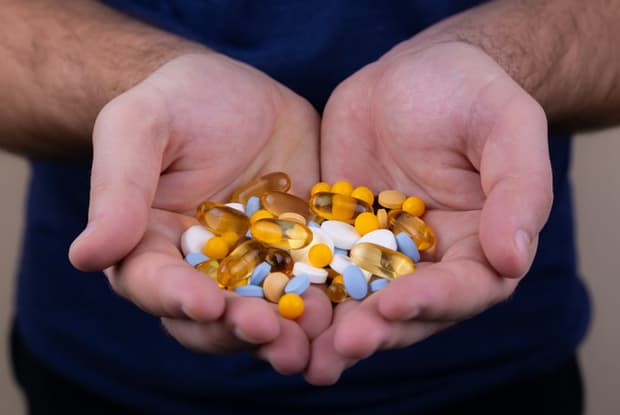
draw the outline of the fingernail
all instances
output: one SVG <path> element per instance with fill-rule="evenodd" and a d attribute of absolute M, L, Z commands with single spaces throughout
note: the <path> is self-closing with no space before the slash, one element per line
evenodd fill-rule
<path fill-rule="evenodd" d="M 529 250 L 531 242 L 529 235 L 526 231 L 520 229 L 515 232 L 515 241 L 517 248 L 522 256 L 527 258 L 529 254 Z"/>

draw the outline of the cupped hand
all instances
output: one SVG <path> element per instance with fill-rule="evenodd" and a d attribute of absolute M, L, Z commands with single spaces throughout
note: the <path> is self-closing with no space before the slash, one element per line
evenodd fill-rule
<path fill-rule="evenodd" d="M 269 361 L 276 370 L 286 373 L 301 371 L 307 364 L 310 339 L 326 328 L 331 319 L 331 307 L 318 290 L 311 290 L 306 296 L 307 317 L 294 322 L 278 316 L 275 306 L 263 300 L 244 298 L 218 288 L 214 282 L 185 263 L 179 248 L 180 234 L 196 221 L 192 217 L 198 204 L 205 200 L 225 201 L 236 187 L 262 174 L 277 170 L 292 172 L 293 193 L 304 194 L 318 178 L 318 116 L 309 103 L 257 70 L 218 54 L 206 52 L 179 56 L 165 64 L 137 85 L 108 103 L 98 116 L 93 133 L 93 162 L 88 226 L 72 245 L 69 255 L 73 264 L 81 270 L 105 270 L 113 290 L 144 310 L 162 318 L 166 328 L 179 342 L 194 350 L 215 353 L 227 353 L 246 349 Z"/>
<path fill-rule="evenodd" d="M 336 307 L 333 324 L 313 342 L 306 378 L 310 383 L 327 384 L 335 382 L 346 368 L 378 351 L 409 346 L 456 322 L 469 318 L 510 296 L 531 265 L 537 246 L 538 235 L 548 216 L 552 201 L 552 182 L 548 150 L 546 117 L 539 104 L 514 82 L 495 61 L 478 48 L 458 42 L 419 46 L 412 40 L 400 45 L 376 62 L 367 66 L 342 83 L 333 93 L 326 107 L 321 132 L 321 164 L 323 181 L 347 179 L 358 185 L 369 185 L 373 190 L 398 189 L 409 195 L 421 196 L 427 203 L 428 210 L 424 218 L 436 232 L 438 244 L 434 251 L 425 253 L 415 273 L 397 278 L 385 288 L 361 301 L 348 300 Z"/>

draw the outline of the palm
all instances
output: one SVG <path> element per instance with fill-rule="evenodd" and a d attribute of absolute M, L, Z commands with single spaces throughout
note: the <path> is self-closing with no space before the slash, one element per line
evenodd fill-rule
<path fill-rule="evenodd" d="M 347 302 L 337 307 L 334 325 L 314 343 L 312 362 L 307 375 L 313 383 L 333 382 L 345 367 L 377 350 L 407 346 L 455 322 L 469 317 L 506 298 L 515 288 L 518 280 L 502 277 L 523 275 L 532 259 L 537 234 L 548 212 L 550 200 L 550 171 L 546 147 L 546 124 L 538 106 L 486 54 L 469 46 L 447 44 L 414 51 L 401 47 L 354 75 L 336 90 L 326 108 L 322 132 L 322 163 L 324 180 L 348 179 L 355 183 L 369 185 L 374 191 L 393 188 L 426 199 L 429 210 L 424 219 L 437 231 L 438 247 L 431 253 L 426 253 L 417 273 L 397 279 L 385 289 L 361 302 Z M 540 207 L 531 242 L 522 253 L 515 246 L 514 227 L 529 219 L 528 211 Z M 528 207 L 516 189 L 535 195 L 536 202 Z M 528 164 L 522 158 L 529 150 L 532 154 Z"/>

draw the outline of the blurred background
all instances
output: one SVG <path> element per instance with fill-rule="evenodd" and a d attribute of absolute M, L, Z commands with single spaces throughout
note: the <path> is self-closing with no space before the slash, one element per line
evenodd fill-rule
<path fill-rule="evenodd" d="M 575 140 L 572 177 L 575 187 L 575 196 L 580 270 L 589 287 L 594 304 L 592 325 L 587 340 L 579 352 L 584 369 L 586 396 L 586 415 L 594 415 L 620 413 L 620 359 L 616 355 L 620 347 L 620 333 L 617 322 L 618 302 L 617 297 L 620 292 L 620 280 L 615 262 L 615 249 L 620 241 L 620 222 L 616 216 L 620 209 L 620 168 L 616 164 L 620 159 L 620 129 L 604 131 L 580 136 Z M 22 223 L 22 209 L 28 172 L 26 163 L 19 158 L 0 152 L 0 223 L 3 236 L 0 240 L 0 335 L 2 339 L 0 349 L 0 414 L 24 414 L 23 404 L 10 375 L 7 347 L 13 297 L 13 279 Z"/>

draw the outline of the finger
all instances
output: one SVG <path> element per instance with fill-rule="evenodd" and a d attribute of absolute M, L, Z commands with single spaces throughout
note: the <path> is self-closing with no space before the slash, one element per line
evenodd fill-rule
<path fill-rule="evenodd" d="M 483 189 L 487 197 L 482 211 L 480 227 L 480 237 L 482 246 L 490 263 L 503 275 L 509 277 L 519 277 L 525 274 L 533 261 L 537 246 L 538 235 L 548 217 L 551 207 L 553 194 L 552 183 L 552 175 L 548 152 L 547 125 L 544 112 L 537 103 L 523 92 L 518 93 L 507 103 L 499 101 L 491 90 L 484 99 L 491 101 L 485 105 L 501 105 L 502 110 L 492 124 L 482 150 L 480 170 Z"/>
<path fill-rule="evenodd" d="M 256 354 L 260 358 L 270 363 L 277 372 L 284 375 L 288 375 L 302 372 L 307 364 L 310 351 L 309 339 L 299 325 L 292 321 L 281 318 L 279 319 L 280 327 L 278 335 L 274 340 L 259 347 Z"/>
<path fill-rule="evenodd" d="M 258 346 L 243 341 L 236 337 L 230 329 L 221 323 L 200 323 L 185 319 L 162 318 L 162 324 L 167 332 L 173 337 L 182 345 L 192 351 L 197 353 L 228 354 L 251 349 Z"/>
<path fill-rule="evenodd" d="M 93 160 L 91 182 L 91 190 L 88 225 L 79 237 L 75 240 L 70 249 L 70 261 L 79 269 L 86 271 L 101 270 L 117 262 L 134 248 L 145 232 L 148 216 L 162 166 L 162 156 L 167 140 L 167 128 L 160 115 L 163 111 L 155 106 L 158 101 L 149 97 L 138 96 L 133 89 L 108 104 L 98 116 L 93 133 Z"/>
<path fill-rule="evenodd" d="M 224 292 L 207 276 L 195 270 L 184 261 L 177 246 L 182 231 L 192 220 L 181 215 L 158 211 L 153 211 L 151 217 L 152 224 L 137 248 L 133 251 L 117 266 L 112 268 L 106 272 L 109 281 L 115 292 L 137 305 L 142 309 L 154 315 L 175 318 L 188 318 L 198 321 L 213 321 L 222 315 L 225 307 Z"/>
<path fill-rule="evenodd" d="M 377 297 L 379 313 L 389 321 L 405 321 L 414 318 L 421 320 L 458 321 L 468 318 L 485 310 L 491 306 L 506 299 L 516 288 L 518 280 L 504 278 L 498 274 L 477 254 L 471 252 L 472 248 L 457 246 L 446 255 L 442 262 L 421 268 L 415 273 L 398 278 L 378 293 Z M 460 244 L 478 246 L 477 237 L 473 236 Z"/>
<path fill-rule="evenodd" d="M 299 318 L 294 321 L 302 328 L 308 338 L 312 340 L 328 328 L 331 323 L 333 307 L 327 295 L 318 287 L 311 286 L 303 295 L 304 305 L 304 309 L 303 313 Z"/>

